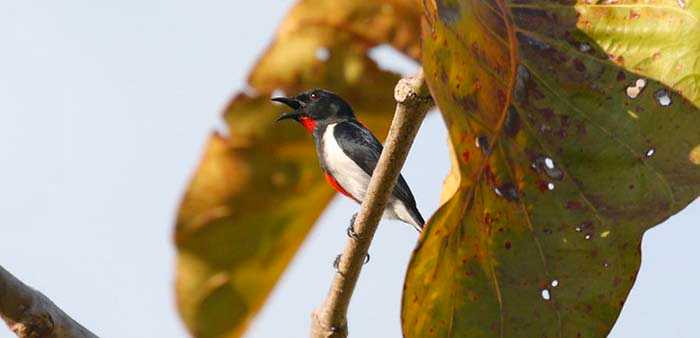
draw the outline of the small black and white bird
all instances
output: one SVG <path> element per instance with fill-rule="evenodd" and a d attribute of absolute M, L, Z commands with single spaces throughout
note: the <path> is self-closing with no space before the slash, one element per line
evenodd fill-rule
<path fill-rule="evenodd" d="M 292 119 L 302 124 L 313 137 L 320 165 L 328 182 L 335 190 L 359 203 L 365 198 L 370 179 L 379 159 L 383 147 L 374 135 L 357 120 L 351 106 L 337 95 L 326 90 L 316 89 L 299 94 L 295 97 L 279 97 L 271 99 L 291 107 L 295 111 L 283 113 L 276 121 Z M 415 199 L 404 178 L 400 175 L 383 214 L 383 218 L 396 219 L 412 225 L 420 232 L 424 224 L 424 220 L 417 208 Z"/>

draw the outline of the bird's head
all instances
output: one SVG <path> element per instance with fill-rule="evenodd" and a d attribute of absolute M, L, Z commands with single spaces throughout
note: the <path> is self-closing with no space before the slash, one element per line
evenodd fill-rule
<path fill-rule="evenodd" d="M 313 132 L 318 125 L 326 125 L 331 123 L 355 119 L 353 111 L 349 104 L 339 96 L 329 91 L 317 89 L 304 92 L 294 97 L 280 97 L 272 98 L 272 101 L 283 103 L 295 110 L 283 113 L 277 120 L 293 119 L 302 124 L 309 132 Z"/>

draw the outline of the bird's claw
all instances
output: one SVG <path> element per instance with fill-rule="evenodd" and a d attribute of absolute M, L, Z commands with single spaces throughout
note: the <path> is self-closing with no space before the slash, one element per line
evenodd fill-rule
<path fill-rule="evenodd" d="M 336 272 L 339 272 L 339 266 L 342 255 L 340 254 L 338 254 L 335 258 L 333 262 L 333 267 Z"/>
<path fill-rule="evenodd" d="M 352 224 L 350 224 L 346 230 L 346 233 L 349 238 L 356 240 L 359 238 L 358 234 L 356 233 Z"/>
<path fill-rule="evenodd" d="M 356 240 L 360 238 L 359 237 L 357 233 L 356 233 L 354 229 L 354 225 L 357 215 L 357 213 L 354 213 L 352 217 L 348 227 L 346 230 L 346 232 L 347 236 L 351 238 Z"/>
<path fill-rule="evenodd" d="M 333 266 L 334 270 L 338 273 L 340 273 L 339 268 L 340 263 L 342 256 L 342 254 L 338 254 L 335 258 L 333 262 Z M 370 260 L 370 253 L 366 254 L 363 264 L 367 264 Z"/>

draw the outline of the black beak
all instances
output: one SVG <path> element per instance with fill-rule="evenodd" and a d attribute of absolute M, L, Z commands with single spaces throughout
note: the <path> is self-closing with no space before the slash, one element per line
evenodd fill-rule
<path fill-rule="evenodd" d="M 301 104 L 298 100 L 294 98 L 280 97 L 270 99 L 273 101 L 282 103 L 296 110 L 297 109 L 301 108 Z"/>
<path fill-rule="evenodd" d="M 287 119 L 291 119 L 298 120 L 301 114 L 302 113 L 298 111 L 302 105 L 297 99 L 284 97 L 277 97 L 270 100 L 282 103 L 296 110 L 291 112 L 286 112 L 280 115 L 277 120 L 278 122 Z"/>

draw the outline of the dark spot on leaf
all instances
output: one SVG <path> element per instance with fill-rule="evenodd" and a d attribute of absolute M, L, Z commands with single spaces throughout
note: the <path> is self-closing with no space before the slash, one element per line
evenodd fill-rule
<path fill-rule="evenodd" d="M 560 129 L 556 131 L 556 135 L 557 135 L 562 139 L 566 138 L 567 134 L 565 129 Z"/>
<path fill-rule="evenodd" d="M 490 165 L 486 165 L 484 168 L 484 176 L 486 180 L 489 184 L 494 185 L 495 183 L 495 176 L 492 171 Z"/>
<path fill-rule="evenodd" d="M 461 101 L 463 105 L 466 109 L 466 111 L 470 112 L 474 112 L 478 110 L 478 103 L 475 96 L 476 95 L 470 94 L 461 99 Z"/>
<path fill-rule="evenodd" d="M 618 287 L 621 281 L 621 278 L 618 276 L 616 276 L 613 280 L 613 285 L 614 287 Z"/>
<path fill-rule="evenodd" d="M 517 37 L 520 43 L 522 44 L 529 45 L 540 51 L 548 49 L 550 46 L 547 44 L 530 36 L 527 35 L 520 32 L 517 32 Z"/>
<path fill-rule="evenodd" d="M 586 221 L 582 223 L 576 228 L 578 232 L 579 231 L 587 232 L 589 234 L 593 233 L 593 231 L 595 227 L 592 221 Z"/>
<path fill-rule="evenodd" d="M 491 147 L 489 143 L 488 137 L 485 135 L 479 135 L 476 139 L 476 146 L 482 150 L 482 151 L 485 155 L 489 155 L 491 152 Z"/>
<path fill-rule="evenodd" d="M 573 62 L 575 69 L 580 72 L 584 72 L 586 71 L 586 67 L 583 62 L 579 59 L 574 59 Z"/>
<path fill-rule="evenodd" d="M 501 105 L 505 105 L 506 101 L 507 101 L 506 94 L 500 89 L 497 90 L 497 95 L 499 102 Z"/>
<path fill-rule="evenodd" d="M 560 120 L 560 123 L 563 129 L 564 128 L 568 128 L 570 124 L 570 116 L 566 115 L 561 115 L 559 116 Z"/>
<path fill-rule="evenodd" d="M 445 0 L 437 0 L 437 11 L 441 21 L 446 24 L 449 25 L 455 24 L 460 19 L 461 15 L 460 13 L 459 2 L 455 2 L 447 4 Z"/>
<path fill-rule="evenodd" d="M 626 80 L 626 76 L 624 71 L 619 71 L 617 75 L 617 79 L 618 81 L 622 81 Z"/>
<path fill-rule="evenodd" d="M 570 210 L 577 210 L 582 208 L 582 204 L 578 201 L 568 201 L 566 205 L 566 208 Z"/>
<path fill-rule="evenodd" d="M 531 7 L 522 7 L 512 9 L 518 14 L 515 15 L 515 19 L 519 20 L 520 25 L 529 24 L 538 26 L 540 25 L 549 23 L 551 20 L 549 13 L 542 9 Z"/>
<path fill-rule="evenodd" d="M 506 241 L 504 245 L 507 250 L 510 250 L 512 246 L 512 245 L 511 241 L 507 240 L 509 241 Z"/>
<path fill-rule="evenodd" d="M 584 135 L 588 134 L 587 133 L 587 129 L 586 125 L 582 122 L 578 122 L 576 128 L 578 133 Z"/>
<path fill-rule="evenodd" d="M 548 108 L 544 108 L 539 110 L 543 117 L 547 120 L 551 120 L 555 115 L 554 111 L 552 109 Z"/>
<path fill-rule="evenodd" d="M 510 137 L 514 137 L 518 132 L 521 126 L 519 113 L 515 107 L 512 104 L 508 109 L 504 123 L 504 130 L 506 135 Z"/>
<path fill-rule="evenodd" d="M 625 61 L 624 57 L 621 55 L 618 56 L 610 55 L 610 58 L 614 60 L 614 61 L 620 65 L 624 65 Z"/>
<path fill-rule="evenodd" d="M 537 100 L 540 100 L 545 98 L 544 94 L 538 90 L 537 86 L 534 84 L 530 86 L 528 86 L 528 92 L 530 96 L 531 97 Z"/>
<path fill-rule="evenodd" d="M 465 163 L 469 161 L 470 155 L 470 154 L 468 150 L 465 150 L 462 154 L 462 158 Z"/>
<path fill-rule="evenodd" d="M 527 98 L 527 84 L 530 79 L 530 74 L 526 67 L 522 65 L 518 65 L 517 70 L 516 77 L 514 85 L 513 93 L 513 97 L 519 102 L 525 102 Z"/>
<path fill-rule="evenodd" d="M 518 200 L 519 196 L 517 188 L 514 184 L 510 182 L 507 182 L 502 184 L 493 190 L 497 193 L 496 194 L 504 198 L 509 201 L 514 201 Z"/>

